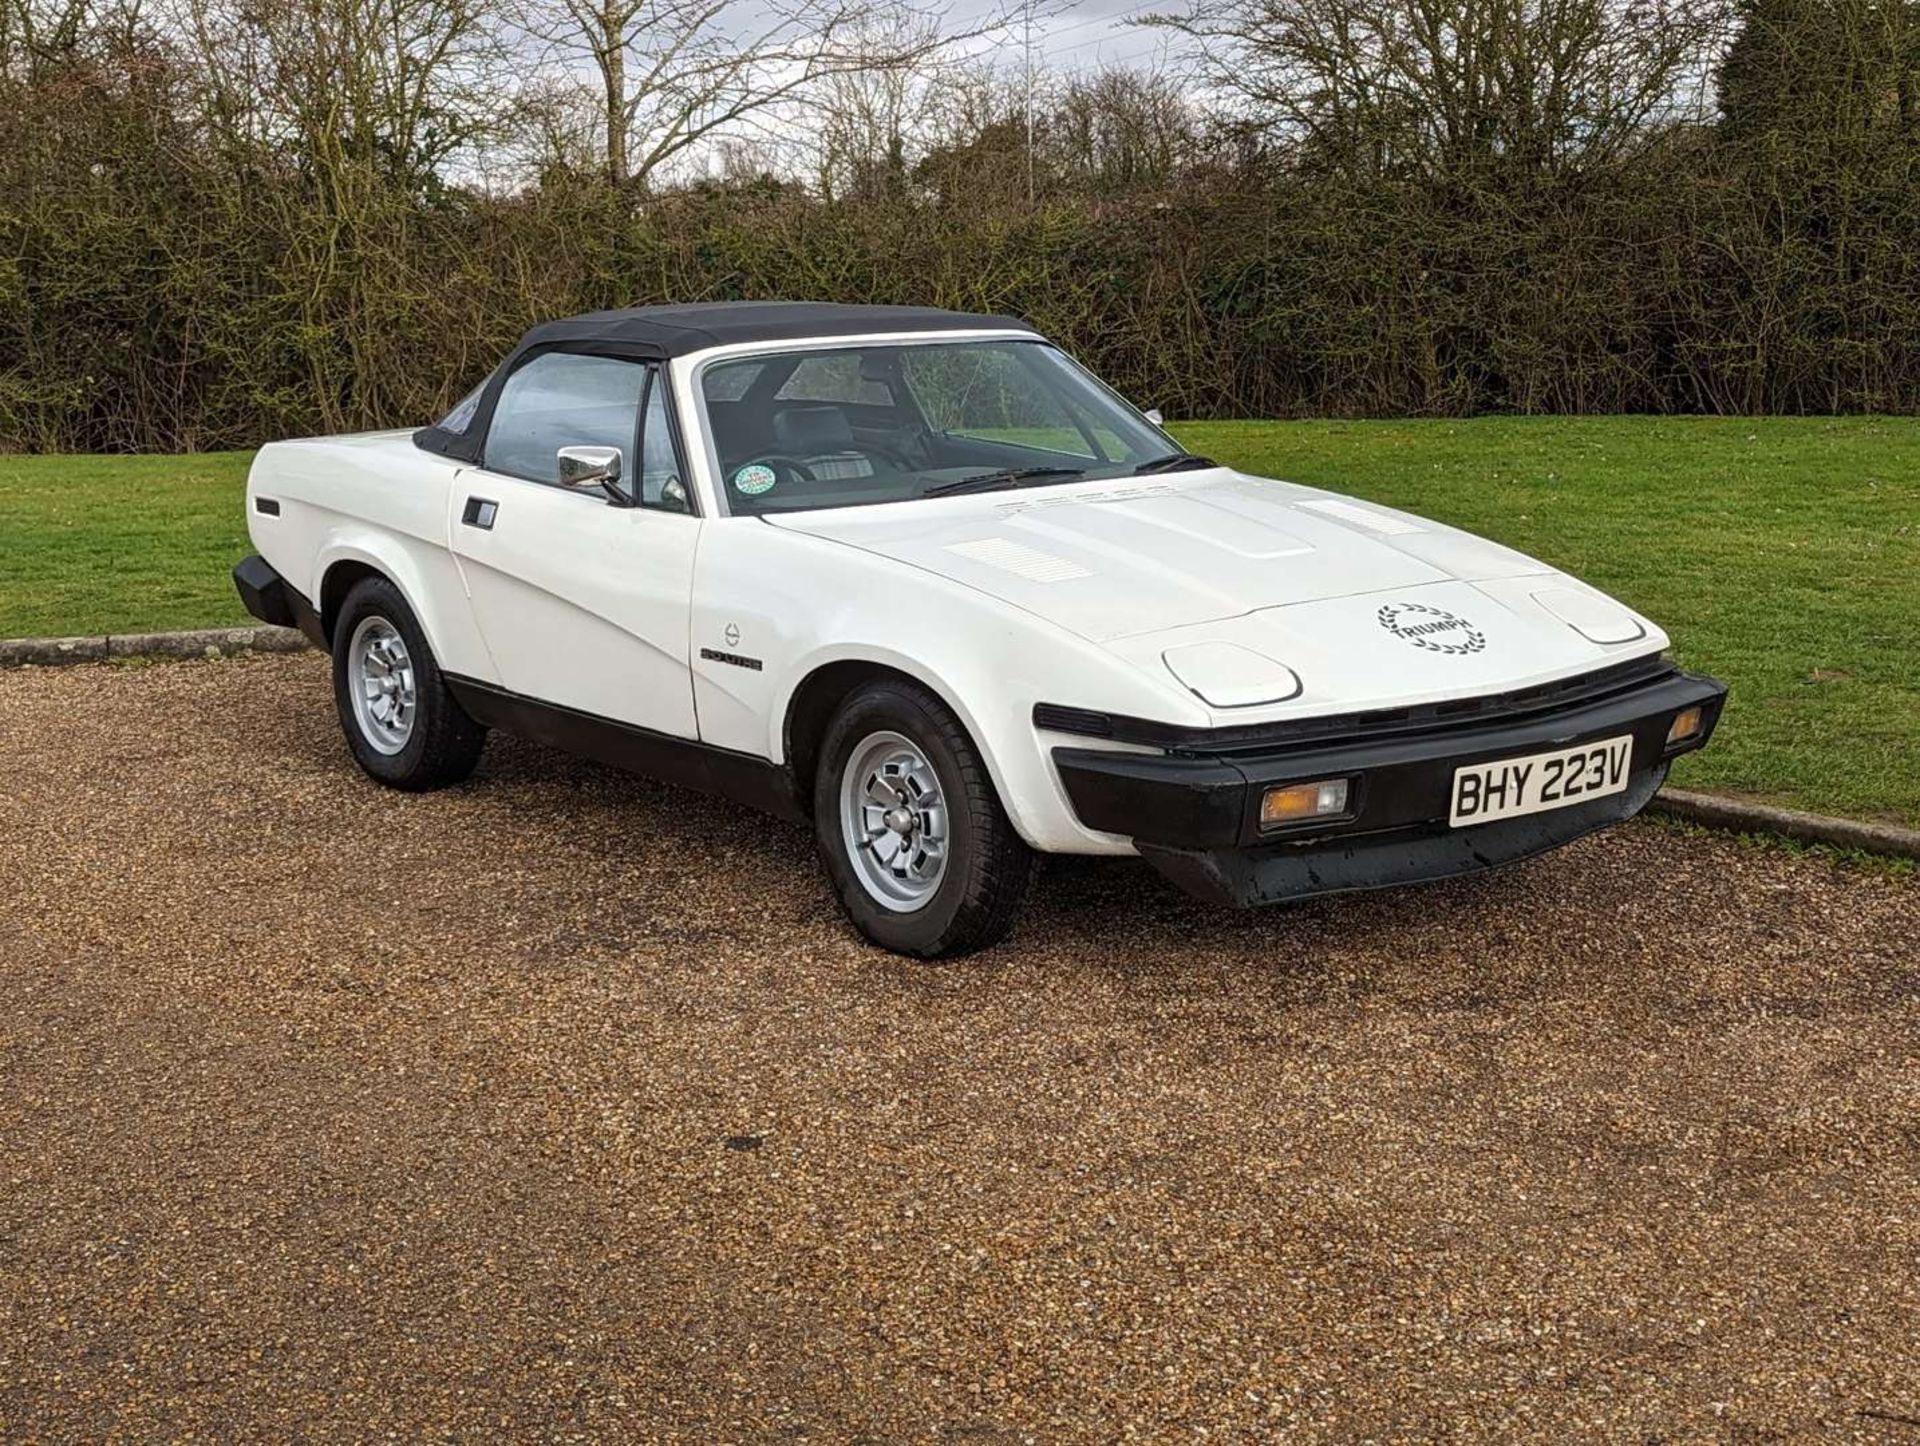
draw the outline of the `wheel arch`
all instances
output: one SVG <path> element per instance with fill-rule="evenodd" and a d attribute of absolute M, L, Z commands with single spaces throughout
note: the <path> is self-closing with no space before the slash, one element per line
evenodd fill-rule
<path fill-rule="evenodd" d="M 405 589 L 377 566 L 357 557 L 342 557 L 328 566 L 321 578 L 315 605 L 325 637 L 330 646 L 341 609 L 353 588 L 366 579 L 377 578 L 388 581 L 405 594 Z"/>
<path fill-rule="evenodd" d="M 464 593 L 450 599 L 441 597 L 452 575 L 445 568 L 435 587 L 403 540 L 377 535 L 337 536 L 323 549 L 316 563 L 312 600 L 330 646 L 341 607 L 356 584 L 369 577 L 383 578 L 398 590 L 417 621 L 441 666 L 456 672 L 470 671 L 451 659 L 451 644 L 461 640 L 463 616 L 444 616 L 445 609 L 465 607 Z"/>
<path fill-rule="evenodd" d="M 853 692 L 872 682 L 895 678 L 927 691 L 951 712 L 983 759 L 1002 805 L 1020 828 L 1019 818 L 1002 776 L 992 743 L 974 716 L 959 700 L 958 691 L 906 659 L 869 653 L 856 653 L 818 661 L 802 676 L 789 695 L 783 710 L 779 739 L 782 759 L 795 780 L 797 791 L 810 811 L 820 745 L 835 712 Z"/>
<path fill-rule="evenodd" d="M 953 714 L 982 760 L 1003 809 L 1024 842 L 1041 852 L 1122 854 L 1133 851 L 1125 841 L 1088 831 L 1078 820 L 1053 767 L 1050 751 L 1032 724 L 1029 688 L 1006 685 L 989 660 L 960 655 L 952 675 L 935 670 L 922 655 L 907 656 L 882 644 L 845 642 L 816 652 L 795 669 L 796 684 L 768 710 L 768 756 L 781 760 L 810 809 L 820 741 L 836 708 L 854 688 L 873 678 L 893 676 L 927 690 Z"/>
<path fill-rule="evenodd" d="M 834 714 L 847 697 L 866 684 L 892 677 L 923 687 L 931 687 L 925 681 L 893 665 L 868 658 L 850 657 L 819 664 L 801 679 L 788 698 L 781 730 L 781 754 L 810 810 L 811 789 L 818 762 L 819 748 Z"/>

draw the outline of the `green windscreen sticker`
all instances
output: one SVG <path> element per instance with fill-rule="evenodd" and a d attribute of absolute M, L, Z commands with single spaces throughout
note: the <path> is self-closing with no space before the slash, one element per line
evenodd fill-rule
<path fill-rule="evenodd" d="M 732 483 L 734 489 L 744 495 L 755 496 L 768 492 L 776 485 L 776 474 L 772 468 L 762 464 L 750 464 L 739 469 L 733 474 Z"/>

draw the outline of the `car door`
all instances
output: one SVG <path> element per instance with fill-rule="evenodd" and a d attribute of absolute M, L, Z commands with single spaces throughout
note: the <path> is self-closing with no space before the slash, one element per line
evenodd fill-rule
<path fill-rule="evenodd" d="M 683 738 L 697 736 L 689 656 L 689 608 L 700 519 L 692 513 L 666 384 L 656 365 L 620 357 L 553 351 L 535 355 L 506 379 L 489 426 L 481 465 L 459 473 L 450 497 L 449 533 L 476 621 L 505 689 L 543 702 Z M 558 485 L 557 449 L 581 445 L 616 447 L 622 455 L 621 483 L 634 505 L 619 505 L 598 488 L 576 489 Z"/>

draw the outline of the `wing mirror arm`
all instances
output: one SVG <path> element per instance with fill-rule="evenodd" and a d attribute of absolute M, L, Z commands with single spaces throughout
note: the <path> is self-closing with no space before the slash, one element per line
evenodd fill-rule
<path fill-rule="evenodd" d="M 559 448 L 556 454 L 556 475 L 559 485 L 574 491 L 597 486 L 605 493 L 610 504 L 625 507 L 636 506 L 636 499 L 620 485 L 623 469 L 623 455 L 617 447 L 580 445 Z"/>

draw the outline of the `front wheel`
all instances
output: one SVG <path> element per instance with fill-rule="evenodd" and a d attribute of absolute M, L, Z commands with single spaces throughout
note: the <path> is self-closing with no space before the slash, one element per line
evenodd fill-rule
<path fill-rule="evenodd" d="M 905 680 L 886 680 L 863 687 L 845 701 L 826 732 L 814 785 L 815 825 L 821 856 L 849 918 L 869 939 L 894 951 L 926 958 L 953 957 L 991 945 L 1007 935 L 1032 872 L 1032 855 L 1005 815 L 981 757 L 958 721 L 936 696 Z"/>

